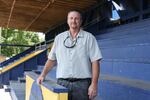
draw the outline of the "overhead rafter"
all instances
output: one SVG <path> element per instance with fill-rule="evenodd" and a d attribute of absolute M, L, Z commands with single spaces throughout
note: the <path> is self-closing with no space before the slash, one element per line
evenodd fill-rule
<path fill-rule="evenodd" d="M 40 16 L 50 5 L 50 4 L 54 2 L 54 0 L 50 1 L 52 0 L 49 0 L 48 4 L 44 7 L 41 11 L 32 21 L 24 30 L 26 30 L 37 20 Z"/>
<path fill-rule="evenodd" d="M 7 23 L 7 27 L 8 29 L 9 25 L 13 11 L 16 0 L 14 0 L 12 4 L 12 5 L 9 16 Z"/>

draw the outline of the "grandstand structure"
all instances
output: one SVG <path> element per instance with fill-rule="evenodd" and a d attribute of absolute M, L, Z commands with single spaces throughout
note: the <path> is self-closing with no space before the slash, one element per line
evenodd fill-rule
<path fill-rule="evenodd" d="M 79 0 L 81 1 L 75 0 L 0 0 L 0 26 L 8 28 L 14 28 L 31 31 L 41 32 L 45 32 L 45 42 L 40 43 L 13 57 L 0 63 L 0 84 L 2 89 L 4 85 L 8 85 L 9 89 L 6 89 L 6 92 L 10 92 L 12 100 L 68 100 L 68 90 L 62 86 L 56 84 L 56 76 L 55 74 L 57 66 L 52 69 L 48 74 L 45 81 L 40 85 L 36 85 L 36 80 L 38 76 L 41 72 L 47 59 L 47 55 L 54 40 L 55 36 L 64 31 L 68 29 L 66 21 L 67 12 L 71 10 L 78 10 L 82 12 L 83 16 L 83 29 L 92 33 L 96 38 L 100 47 L 102 52 L 103 58 L 100 65 L 100 75 L 98 91 L 99 91 L 96 100 L 150 100 L 150 43 L 150 0 Z M 2 44 L 0 46 L 8 46 Z"/>

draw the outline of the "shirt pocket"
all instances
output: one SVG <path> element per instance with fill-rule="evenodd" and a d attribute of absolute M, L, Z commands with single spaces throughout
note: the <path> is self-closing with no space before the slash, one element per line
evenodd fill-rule
<path fill-rule="evenodd" d="M 85 46 L 86 45 L 83 45 L 79 46 L 79 47 L 77 51 L 78 51 L 79 58 L 80 57 L 87 57 L 87 50 Z"/>

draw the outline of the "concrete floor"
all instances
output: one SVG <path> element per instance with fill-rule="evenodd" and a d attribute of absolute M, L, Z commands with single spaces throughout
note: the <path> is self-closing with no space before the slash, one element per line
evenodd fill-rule
<path fill-rule="evenodd" d="M 9 92 L 5 92 L 5 88 L 7 88 L 5 85 L 4 88 L 0 89 L 0 100 L 12 100 Z"/>

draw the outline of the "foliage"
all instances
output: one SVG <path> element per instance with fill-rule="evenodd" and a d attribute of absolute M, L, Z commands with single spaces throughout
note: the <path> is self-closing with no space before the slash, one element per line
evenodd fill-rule
<path fill-rule="evenodd" d="M 1 33 L 1 40 L 2 44 L 11 44 L 26 45 L 34 45 L 36 43 L 40 42 L 40 40 L 37 34 L 35 34 L 35 32 L 24 31 L 13 29 L 6 29 L 2 28 Z M 26 49 L 28 48 L 26 47 L 22 47 L 6 46 L 2 46 L 1 49 L 1 53 L 6 56 L 9 57 L 13 56 L 19 53 L 20 53 Z"/>

